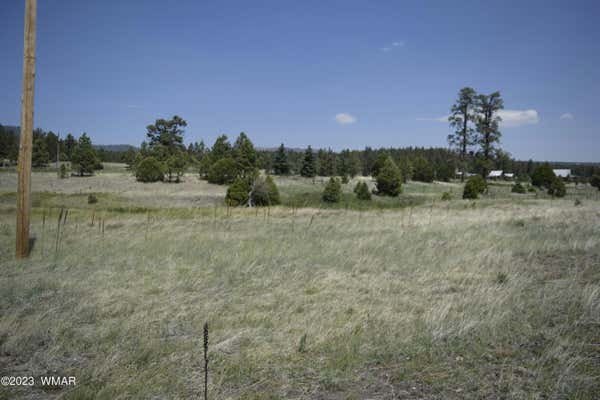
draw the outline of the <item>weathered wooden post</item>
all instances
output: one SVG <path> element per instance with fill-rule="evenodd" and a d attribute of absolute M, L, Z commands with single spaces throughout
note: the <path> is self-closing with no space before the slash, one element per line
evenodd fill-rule
<path fill-rule="evenodd" d="M 31 187 L 31 171 L 33 116 L 34 102 L 35 60 L 36 25 L 36 12 L 37 0 L 26 0 L 24 32 L 24 57 L 23 70 L 22 103 L 20 131 L 20 147 L 18 161 L 17 213 L 16 242 L 16 258 L 23 258 L 29 255 L 29 236 L 31 201 L 30 197 Z"/>

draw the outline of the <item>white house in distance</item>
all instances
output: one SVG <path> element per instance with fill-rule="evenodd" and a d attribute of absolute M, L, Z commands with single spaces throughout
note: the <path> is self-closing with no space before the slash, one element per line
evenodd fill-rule
<path fill-rule="evenodd" d="M 487 177 L 489 179 L 498 179 L 502 177 L 503 175 L 503 171 L 501 170 L 493 170 L 491 171 L 490 171 Z"/>
<path fill-rule="evenodd" d="M 516 174 L 512 173 L 506 173 L 502 170 L 491 170 L 487 176 L 488 179 L 500 179 L 513 180 Z"/>
<path fill-rule="evenodd" d="M 569 169 L 553 169 L 554 174 L 558 177 L 560 178 L 567 179 L 571 177 L 571 170 Z"/>

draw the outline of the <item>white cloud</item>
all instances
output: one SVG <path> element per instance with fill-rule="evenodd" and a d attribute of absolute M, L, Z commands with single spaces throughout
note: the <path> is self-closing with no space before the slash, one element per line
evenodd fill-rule
<path fill-rule="evenodd" d="M 498 111 L 498 114 L 502 119 L 501 125 L 505 127 L 516 127 L 526 125 L 537 124 L 539 121 L 539 115 L 537 111 L 533 109 L 521 110 L 517 110 L 506 109 Z"/>
<path fill-rule="evenodd" d="M 384 52 L 388 52 L 392 49 L 389 47 L 383 47 L 379 49 Z"/>
<path fill-rule="evenodd" d="M 499 111 L 498 114 L 502 120 L 500 125 L 508 128 L 513 127 L 517 127 L 525 125 L 537 124 L 540 120 L 538 112 L 534 109 L 520 110 L 505 109 Z M 417 121 L 427 121 L 448 122 L 448 115 L 440 117 L 417 118 Z"/>
<path fill-rule="evenodd" d="M 575 119 L 575 116 L 571 113 L 564 113 L 560 116 L 560 120 L 571 120 Z"/>
<path fill-rule="evenodd" d="M 392 46 L 397 47 L 402 47 L 406 44 L 405 43 L 404 41 L 397 41 L 392 43 Z"/>
<path fill-rule="evenodd" d="M 345 125 L 346 124 L 353 124 L 357 122 L 357 117 L 347 113 L 340 113 L 335 116 L 335 120 L 337 123 Z"/>
<path fill-rule="evenodd" d="M 126 104 L 126 108 L 133 109 L 139 109 L 143 108 L 139 105 L 132 104 L 128 104 L 127 106 Z"/>

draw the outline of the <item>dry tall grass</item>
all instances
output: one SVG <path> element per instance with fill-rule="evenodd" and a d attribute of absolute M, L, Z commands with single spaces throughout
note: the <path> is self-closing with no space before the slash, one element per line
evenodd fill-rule
<path fill-rule="evenodd" d="M 90 224 L 91 210 L 70 210 L 57 253 L 52 245 L 56 227 L 46 222 L 42 237 L 42 218 L 55 221 L 57 212 L 37 214 L 32 230 L 39 235 L 30 260 L 13 262 L 14 215 L 5 211 L 0 220 L 0 375 L 76 375 L 79 383 L 75 389 L 41 392 L 41 388 L 4 390 L 0 398 L 122 399 L 129 398 L 198 398 L 202 391 L 202 327 L 207 320 L 211 328 L 209 398 L 238 398 L 541 398 L 593 399 L 600 393 L 600 248 L 599 203 L 589 201 L 576 208 L 571 201 L 476 204 L 456 201 L 402 211 L 365 211 L 325 210 L 276 208 L 267 213 L 236 209 L 226 218 L 224 209 L 190 212 L 184 219 L 167 211 L 149 216 L 98 211 L 95 218 L 104 220 L 105 233 Z"/>

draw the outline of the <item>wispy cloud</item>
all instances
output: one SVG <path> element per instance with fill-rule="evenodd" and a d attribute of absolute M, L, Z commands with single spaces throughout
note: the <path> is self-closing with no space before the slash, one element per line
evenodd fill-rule
<path fill-rule="evenodd" d="M 575 117 L 572 113 L 568 113 L 569 112 L 565 113 L 564 112 L 561 116 L 560 114 L 560 120 L 574 120 L 575 118 Z"/>
<path fill-rule="evenodd" d="M 390 44 L 386 45 L 385 46 L 380 48 L 380 51 L 385 52 L 389 52 L 398 48 L 406 46 L 405 45 L 405 41 L 395 41 Z"/>
<path fill-rule="evenodd" d="M 519 110 L 509 109 L 499 110 L 498 115 L 502 118 L 501 126 L 508 128 L 535 124 L 539 123 L 540 118 L 538 112 L 533 109 Z M 433 117 L 417 118 L 416 121 L 425 121 L 448 122 L 448 115 L 440 117 Z"/>
<path fill-rule="evenodd" d="M 499 111 L 498 114 L 502 119 L 501 125 L 505 127 L 517 127 L 519 126 L 536 124 L 540 121 L 539 115 L 537 111 L 533 109 L 521 110 L 517 110 L 505 109 Z"/>
<path fill-rule="evenodd" d="M 131 109 L 141 109 L 142 107 L 143 106 L 133 104 L 129 104 L 125 106 L 126 108 Z"/>
<path fill-rule="evenodd" d="M 348 113 L 339 113 L 334 118 L 337 123 L 344 125 L 349 124 L 353 124 L 357 122 L 357 117 L 352 115 Z"/>
<path fill-rule="evenodd" d="M 444 116 L 440 117 L 421 117 L 415 119 L 418 121 L 429 121 L 444 122 L 448 122 L 448 116 Z"/>

